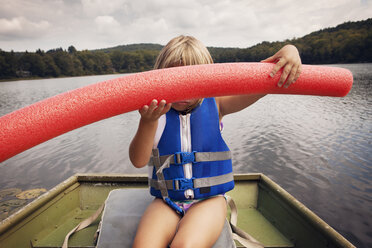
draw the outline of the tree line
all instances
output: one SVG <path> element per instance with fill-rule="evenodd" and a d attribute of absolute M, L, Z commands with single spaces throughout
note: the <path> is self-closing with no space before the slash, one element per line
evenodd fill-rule
<path fill-rule="evenodd" d="M 157 44 L 135 44 L 97 50 L 90 50 L 77 51 L 73 45 L 66 50 L 59 48 L 45 52 L 39 49 L 35 52 L 8 52 L 0 50 L 0 79 L 7 79 L 27 77 L 52 77 L 89 75 L 137 72 L 151 70 L 162 46 Z M 233 62 L 248 62 L 259 61 L 272 55 L 286 44 L 293 44 L 299 49 L 303 64 L 357 63 L 362 62 L 372 62 L 372 18 L 364 21 L 344 23 L 334 28 L 323 29 L 300 38 L 296 38 L 279 42 L 264 42 L 248 48 L 225 48 L 207 47 L 216 63 Z"/>
<path fill-rule="evenodd" d="M 107 53 L 100 51 L 95 52 L 86 50 L 82 51 L 77 51 L 72 45 L 66 51 L 61 48 L 53 49 L 46 52 L 39 49 L 35 53 L 29 52 L 20 53 L 0 51 L 0 79 L 8 79 L 20 77 L 50 77 L 75 76 L 105 74 L 117 73 L 136 72 L 150 70 L 159 51 L 146 51 L 146 50 L 130 52 L 123 52 L 115 51 L 111 53 Z"/>
<path fill-rule="evenodd" d="M 254 46 L 245 49 L 231 48 L 210 48 L 210 50 L 215 62 L 248 62 L 259 61 L 272 55 L 282 47 L 287 44 L 292 44 L 296 46 L 300 53 L 303 64 L 322 64 L 359 63 L 372 62 L 372 19 L 368 19 L 364 21 L 350 22 L 342 24 L 334 28 L 323 29 L 300 38 L 295 38 L 279 42 L 263 42 Z"/>

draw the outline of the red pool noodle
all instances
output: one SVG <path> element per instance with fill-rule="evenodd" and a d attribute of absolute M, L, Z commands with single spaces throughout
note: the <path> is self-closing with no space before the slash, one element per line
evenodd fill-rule
<path fill-rule="evenodd" d="M 127 75 L 119 78 L 106 81 L 67 92 L 41 101 L 0 117 L 0 162 L 5 160 L 27 149 L 67 132 L 94 122 L 138 109 L 147 104 L 153 99 L 164 99 L 171 102 L 187 99 L 217 96 L 245 94 L 290 94 L 313 95 L 342 97 L 346 95 L 352 87 L 353 79 L 351 72 L 343 68 L 304 65 L 299 79 L 287 89 L 277 87 L 277 83 L 280 77 L 280 72 L 274 78 L 268 77 L 274 64 L 264 63 L 227 63 L 225 64 L 217 64 L 177 67 Z"/>

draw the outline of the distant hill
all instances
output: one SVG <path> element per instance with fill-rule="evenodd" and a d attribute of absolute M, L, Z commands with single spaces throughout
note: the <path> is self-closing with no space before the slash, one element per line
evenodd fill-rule
<path fill-rule="evenodd" d="M 244 62 L 259 61 L 273 54 L 286 44 L 293 44 L 299 49 L 303 63 L 310 64 L 348 63 L 365 62 L 372 62 L 372 18 L 362 21 L 344 23 L 335 27 L 327 28 L 311 33 L 300 38 L 289 39 L 284 41 L 270 42 L 264 41 L 251 47 L 245 48 L 237 48 L 207 47 L 215 62 Z M 122 51 L 122 52 L 157 51 L 161 50 L 163 46 L 159 44 L 145 43 L 139 44 L 123 45 L 110 48 L 101 49 L 92 51 L 99 51 L 107 53 Z"/>
<path fill-rule="evenodd" d="M 345 23 L 333 28 L 328 28 L 312 33 L 301 38 L 292 40 L 293 44 L 299 48 L 303 60 L 308 63 L 322 63 L 326 64 L 331 63 L 345 63 L 368 62 L 372 62 L 372 18 L 362 21 Z"/>
<path fill-rule="evenodd" d="M 141 50 L 156 51 L 160 51 L 163 47 L 163 46 L 159 44 L 147 43 L 139 43 L 141 44 L 137 44 L 121 45 L 109 48 L 100 49 L 92 50 L 93 51 L 99 51 L 107 53 L 110 52 L 117 51 L 121 52 L 119 51 L 131 52 Z"/>
<path fill-rule="evenodd" d="M 39 49 L 34 53 L 25 51 L 20 53 L 0 51 L 0 79 L 6 79 L 30 77 L 50 77 L 69 76 L 92 75 L 112 73 L 122 73 L 146 71 L 152 69 L 156 58 L 163 46 L 159 44 L 143 43 L 139 44 L 122 45 L 103 49 L 78 51 L 71 45 L 66 51 L 61 48 L 53 49 L 46 52 Z M 272 55 L 286 44 L 293 44 L 298 48 L 303 64 L 326 64 L 372 62 L 372 18 L 363 21 L 349 22 L 330 28 L 323 29 L 309 34 L 302 37 L 284 41 L 270 42 L 265 41 L 248 48 L 235 48 L 207 47 L 216 63 L 231 62 L 246 62 L 259 61 Z"/>
<path fill-rule="evenodd" d="M 298 49 L 301 55 L 302 62 L 306 64 L 319 64 L 342 63 L 372 62 L 372 19 L 368 19 L 364 21 L 349 22 L 339 25 L 336 27 L 323 29 L 309 34 L 299 38 L 277 42 L 263 42 L 251 47 L 243 49 L 233 48 L 209 48 L 216 63 L 217 62 L 259 61 L 273 54 L 286 44 L 294 44 Z"/>

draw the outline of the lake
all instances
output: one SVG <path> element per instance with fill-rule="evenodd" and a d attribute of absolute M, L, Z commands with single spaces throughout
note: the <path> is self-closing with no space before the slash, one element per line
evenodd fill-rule
<path fill-rule="evenodd" d="M 247 109 L 223 118 L 224 128 L 223 136 L 233 152 L 234 173 L 262 172 L 275 181 L 358 247 L 372 247 L 372 128 L 372 64 L 347 64 L 338 66 L 352 70 L 354 77 L 354 84 L 350 94 L 343 98 L 284 95 L 268 95 Z M 69 177 L 77 173 L 147 173 L 147 168 L 137 169 L 131 166 L 128 156 L 128 147 L 137 127 L 139 116 L 138 112 L 131 112 L 80 128 L 46 142 L 24 152 L 0 164 L 0 190 L 15 188 L 23 190 L 39 188 L 50 189 Z M 0 116 L 45 98 L 73 89 L 120 76 L 111 75 L 4 82 L 0 82 Z M 10 212 L 6 209 L 0 207 L 1 218 L 5 218 Z M 10 199 L 10 195 L 0 198 L 0 205 Z M 11 212 L 16 210 L 15 206 Z"/>

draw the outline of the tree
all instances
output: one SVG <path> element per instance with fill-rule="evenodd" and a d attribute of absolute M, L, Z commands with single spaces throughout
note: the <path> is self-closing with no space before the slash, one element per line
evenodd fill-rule
<path fill-rule="evenodd" d="M 110 53 L 110 57 L 112 64 L 112 65 L 116 72 L 121 72 L 122 68 L 122 66 L 124 63 L 124 59 L 123 52 L 117 51 L 113 51 L 115 52 Z"/>
<path fill-rule="evenodd" d="M 80 60 L 83 67 L 84 74 L 87 75 L 93 74 L 94 70 L 94 60 L 92 59 L 91 52 L 87 50 L 83 50 L 85 51 L 78 52 L 77 55 L 78 59 Z"/>
<path fill-rule="evenodd" d="M 9 52 L 5 52 L 0 49 L 0 78 L 4 79 L 7 78 L 13 78 L 17 76 L 16 74 L 17 68 L 17 59 L 14 52 L 12 50 L 9 54 Z"/>
<path fill-rule="evenodd" d="M 33 75 L 42 77 L 45 76 L 46 66 L 40 55 L 35 53 L 26 53 L 21 56 L 20 61 L 21 67 L 19 68 L 23 71 L 28 71 Z"/>
<path fill-rule="evenodd" d="M 68 48 L 68 52 L 71 54 L 75 54 L 77 51 L 75 47 L 73 46 L 69 46 Z"/>
<path fill-rule="evenodd" d="M 60 70 L 55 63 L 53 57 L 49 54 L 44 54 L 46 55 L 42 57 L 44 62 L 46 66 L 45 71 L 45 76 L 51 77 L 49 76 L 56 77 L 57 77 L 61 75 L 61 71 Z"/>
<path fill-rule="evenodd" d="M 74 65 L 72 59 L 72 57 L 67 53 L 62 50 L 63 51 L 59 50 L 50 54 L 52 55 L 52 56 L 56 66 L 60 69 L 62 75 L 69 76 L 73 76 L 74 74 Z"/>

